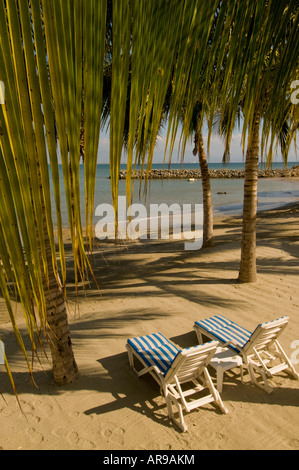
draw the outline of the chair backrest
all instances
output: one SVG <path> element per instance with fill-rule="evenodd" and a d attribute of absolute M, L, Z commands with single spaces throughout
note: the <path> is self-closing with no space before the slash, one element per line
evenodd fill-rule
<path fill-rule="evenodd" d="M 172 364 L 165 377 L 166 382 L 170 383 L 174 379 L 175 375 L 180 383 L 184 383 L 188 382 L 194 378 L 199 371 L 208 365 L 208 364 L 214 355 L 216 351 L 217 346 L 219 345 L 219 341 L 213 341 L 201 345 L 184 349 L 177 355 Z"/>
<path fill-rule="evenodd" d="M 247 354 L 254 348 L 256 350 L 261 350 L 269 348 L 274 342 L 282 332 L 287 325 L 289 320 L 288 316 L 284 316 L 278 319 L 268 322 L 263 323 L 259 325 L 252 334 L 250 338 L 243 348 L 243 352 Z"/>

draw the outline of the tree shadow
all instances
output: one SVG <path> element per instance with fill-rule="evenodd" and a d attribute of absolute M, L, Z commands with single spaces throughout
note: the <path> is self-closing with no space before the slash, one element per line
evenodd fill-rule
<path fill-rule="evenodd" d="M 293 388 L 281 385 L 278 383 L 284 380 L 291 380 L 295 382 L 296 380 L 282 373 L 274 376 L 269 382 L 274 391 L 269 394 L 250 382 L 248 374 L 244 377 L 245 383 L 242 383 L 240 376 L 236 371 L 229 371 L 225 373 L 224 378 L 223 390 L 221 395 L 224 402 L 226 401 L 238 403 L 246 403 L 272 405 L 276 405 L 291 407 L 299 407 L 299 397 L 298 388 Z"/>
<path fill-rule="evenodd" d="M 138 377 L 129 365 L 126 352 L 120 354 L 99 359 L 98 361 L 107 372 L 109 376 L 110 380 L 105 382 L 105 391 L 110 393 L 114 397 L 113 401 L 93 407 L 85 411 L 86 415 L 95 414 L 100 415 L 125 408 L 129 408 L 134 411 L 146 416 L 152 420 L 167 427 L 173 426 L 179 433 L 183 432 L 173 424 L 168 415 L 167 406 L 158 383 L 148 374 Z M 208 405 L 200 408 L 206 412 L 213 412 L 220 413 L 220 411 L 212 406 Z M 197 413 L 201 410 L 195 409 L 191 413 Z"/>
<path fill-rule="evenodd" d="M 33 387 L 25 363 L 22 367 L 23 370 L 13 373 L 15 383 L 19 398 L 24 394 L 42 396 L 63 394 L 66 390 L 70 393 L 85 390 L 99 393 L 99 403 L 93 407 L 85 410 L 85 414 L 106 414 L 120 409 L 127 408 L 146 416 L 160 424 L 168 427 L 172 425 L 167 413 L 167 406 L 156 381 L 148 374 L 138 378 L 129 365 L 128 356 L 124 346 L 124 351 L 120 353 L 103 357 L 96 360 L 100 367 L 93 369 L 92 373 L 87 369 L 80 370 L 79 378 L 75 383 L 64 386 L 59 386 L 54 382 L 50 368 L 34 372 L 34 379 L 39 388 Z M 277 374 L 271 379 L 270 383 L 274 390 L 270 395 L 249 381 L 249 376 L 245 373 L 245 383 L 241 382 L 239 368 L 225 372 L 222 396 L 224 403 L 247 403 L 287 406 L 299 406 L 298 382 L 291 378 L 284 372 Z M 172 341 L 182 348 L 198 345 L 194 330 L 180 335 L 171 337 Z M 14 395 L 4 366 L 0 367 L 0 375 L 1 393 Z M 214 407 L 207 406 L 192 412 L 215 412 Z M 286 386 L 282 383 L 287 380 L 294 382 L 294 388 Z M 209 367 L 212 379 L 216 382 L 215 371 Z M 112 401 L 107 397 L 112 396 Z"/>
<path fill-rule="evenodd" d="M 78 299 L 90 298 L 98 299 L 125 298 L 147 297 L 178 296 L 199 305 L 221 308 L 243 308 L 247 301 L 228 299 L 208 293 L 199 286 L 223 284 L 229 285 L 238 284 L 237 278 L 232 278 L 232 272 L 238 272 L 238 260 L 222 261 L 218 255 L 227 250 L 237 249 L 240 239 L 239 221 L 233 218 L 221 227 L 235 227 L 218 241 L 212 248 L 198 252 L 187 252 L 182 249 L 182 242 L 163 242 L 131 244 L 116 247 L 111 243 L 105 252 L 95 251 L 93 255 L 94 271 L 102 291 L 97 290 L 91 281 L 90 290 L 79 289 Z M 266 230 L 258 231 L 258 246 L 281 249 L 293 256 L 293 259 L 281 260 L 280 256 L 258 259 L 258 272 L 273 274 L 273 264 L 279 264 L 279 272 L 298 276 L 298 247 L 293 244 L 299 240 L 290 232 L 281 230 L 281 225 L 276 223 L 277 211 L 269 217 L 270 222 Z M 132 308 L 113 313 L 115 315 L 77 322 L 70 327 L 73 340 L 85 338 L 89 329 L 95 330 L 99 338 L 118 338 L 118 326 L 126 322 L 134 322 L 142 320 L 159 318 L 163 315 L 171 315 L 171 312 L 156 312 L 149 306 L 142 310 Z M 117 381 L 117 374 L 125 378 L 126 372 L 113 372 L 113 364 L 117 369 L 118 358 L 114 361 L 113 356 L 102 363 L 107 373 L 98 373 L 97 388 L 93 382 L 94 378 L 83 377 L 91 390 L 107 390 L 112 386 L 117 401 L 127 394 L 122 392 L 123 385 Z M 288 401 L 297 407 L 296 396 L 298 390 L 285 388 L 277 389 L 269 396 L 254 387 L 254 393 L 248 397 L 248 401 L 266 397 L 274 404 L 289 405 Z M 14 373 L 19 394 L 32 389 L 27 371 Z M 44 372 L 36 371 L 34 376 L 40 388 L 37 393 L 48 393 L 43 391 L 51 383 L 51 374 L 46 377 Z M 179 336 L 176 341 L 184 347 L 193 345 L 194 335 L 188 333 L 185 337 Z M 0 388 L 2 392 L 8 392 L 8 386 L 2 386 L 5 377 L 8 381 L 6 372 L 0 372 Z M 68 285 L 68 297 L 71 301 L 77 299 L 72 285 Z M 148 263 L 139 261 L 147 254 L 155 254 L 154 259 Z M 137 409 L 143 406 L 148 399 L 145 386 L 142 406 L 137 400 Z M 232 389 L 232 400 L 239 401 L 246 395 L 241 393 L 239 398 Z M 229 271 L 228 277 L 219 278 L 218 270 Z M 75 390 L 85 386 L 80 378 L 78 384 L 70 385 Z M 138 379 L 133 375 L 135 381 L 144 385 L 148 379 Z M 207 259 L 204 253 L 213 253 L 215 260 Z M 53 384 L 53 393 L 61 393 L 62 388 L 57 388 Z M 68 277 L 72 275 L 72 269 L 68 267 Z M 152 394 L 152 400 L 157 396 L 154 388 Z M 289 217 L 294 217 L 294 213 L 289 213 Z M 132 392 L 125 388 L 129 396 Z M 15 353 L 12 348 L 12 361 Z M 150 411 L 155 404 L 150 404 Z M 276 236 L 281 233 L 282 239 Z M 228 394 L 225 386 L 224 393 Z M 119 406 L 115 402 L 113 406 Z"/>
<path fill-rule="evenodd" d="M 174 251 L 168 252 L 164 244 L 155 244 L 155 248 L 149 247 L 145 251 L 144 247 L 129 247 L 124 251 L 118 253 L 116 260 L 108 259 L 108 265 L 94 253 L 95 262 L 94 273 L 101 290 L 97 290 L 92 282 L 87 291 L 80 289 L 76 297 L 72 288 L 69 293 L 69 298 L 74 300 L 86 296 L 90 298 L 97 296 L 101 292 L 106 299 L 115 296 L 122 297 L 155 296 L 172 295 L 183 298 L 200 305 L 240 308 L 245 307 L 245 301 L 228 299 L 212 294 L 207 293 L 206 288 L 201 289 L 201 286 L 212 285 L 238 285 L 239 260 L 234 257 L 229 261 L 219 259 L 219 254 L 237 247 L 232 241 L 231 236 L 228 235 L 228 240 L 211 248 L 207 251 L 197 252 Z M 273 274 L 273 266 L 279 264 L 280 274 L 298 275 L 298 248 L 292 244 L 291 237 L 280 240 L 266 237 L 264 242 L 263 238 L 258 238 L 258 249 L 264 246 L 268 248 L 282 249 L 292 257 L 292 259 L 284 259 L 277 251 L 277 256 L 265 257 L 258 257 L 257 261 L 258 267 L 258 273 Z M 146 256 L 152 251 L 156 255 L 147 261 Z M 206 253 L 215 253 L 215 260 L 211 261 L 211 256 L 206 257 Z M 219 272 L 223 272 L 223 277 L 219 278 Z"/>
<path fill-rule="evenodd" d="M 215 224 L 216 234 L 218 228 L 227 229 L 226 233 L 219 238 L 215 237 L 215 243 L 213 247 L 196 251 L 186 251 L 183 247 L 183 241 L 171 240 L 148 240 L 124 243 L 113 247 L 112 243 L 104 244 L 100 252 L 94 251 L 92 258 L 94 273 L 99 285 L 104 289 L 112 289 L 118 291 L 120 286 L 125 283 L 129 287 L 136 288 L 136 281 L 144 281 L 149 285 L 153 284 L 167 291 L 172 291 L 169 281 L 169 274 L 174 280 L 173 285 L 182 285 L 182 292 L 185 284 L 191 284 L 198 288 L 203 284 L 238 284 L 239 256 L 234 256 L 231 261 L 222 261 L 220 255 L 228 251 L 241 249 L 241 218 L 232 217 L 227 220 Z M 299 249 L 294 243 L 298 240 L 294 233 L 297 222 L 287 220 L 285 228 L 276 220 L 277 216 L 294 217 L 292 204 L 289 210 L 282 207 L 280 211 L 258 213 L 257 222 L 262 224 L 257 230 L 257 243 L 258 249 L 265 247 L 283 250 L 295 259 L 285 260 L 275 256 L 267 258 L 257 256 L 258 272 L 273 273 L 273 265 L 279 263 L 281 273 L 294 275 L 299 255 Z M 229 272 L 229 276 L 219 277 L 218 271 Z M 211 260 L 211 256 L 206 257 L 207 253 L 215 255 L 215 261 Z M 91 290 L 96 286 L 91 281 Z M 217 278 L 210 273 L 217 272 Z M 68 277 L 72 278 L 71 269 Z"/>
<path fill-rule="evenodd" d="M 159 386 L 152 377 L 148 374 L 138 379 L 133 370 L 129 367 L 127 353 L 122 353 L 98 359 L 98 361 L 106 372 L 106 377 L 98 382 L 99 388 L 101 392 L 109 393 L 114 399 L 106 403 L 97 405 L 85 411 L 85 415 L 97 414 L 101 415 L 125 408 L 128 408 L 161 424 L 168 427 L 171 423 L 167 413 L 166 402 L 160 394 Z"/>
<path fill-rule="evenodd" d="M 172 425 L 167 413 L 167 409 L 165 401 L 159 391 L 159 386 L 149 374 L 138 378 L 134 371 L 129 366 L 126 352 L 119 354 L 99 359 L 98 361 L 106 371 L 109 378 L 98 382 L 101 392 L 108 392 L 115 398 L 111 402 L 97 405 L 85 411 L 87 415 L 94 413 L 100 415 L 125 408 L 129 408 L 167 427 Z M 248 403 L 287 406 L 298 406 L 299 402 L 298 389 L 275 386 L 275 379 L 271 380 L 274 388 L 273 394 L 269 394 L 252 384 L 247 377 L 247 382 L 243 383 L 236 369 L 225 374 L 225 382 L 223 388 L 222 398 L 229 408 L 229 403 Z M 219 411 L 212 407 L 207 406 L 192 411 L 192 413 L 211 412 L 213 413 Z M 185 337 L 181 336 L 169 339 L 175 342 L 179 339 L 183 344 L 187 339 L 187 334 Z M 284 373 L 277 377 L 281 380 L 287 376 Z M 214 376 L 213 369 L 210 376 Z"/>

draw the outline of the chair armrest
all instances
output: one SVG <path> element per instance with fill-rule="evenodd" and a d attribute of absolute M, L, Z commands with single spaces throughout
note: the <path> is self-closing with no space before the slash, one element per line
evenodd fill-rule
<path fill-rule="evenodd" d="M 145 374 L 153 371 L 159 376 L 163 375 L 161 373 L 161 372 L 157 366 L 153 365 L 151 366 L 145 367 L 139 371 L 138 372 L 135 368 L 135 372 L 136 372 L 138 376 L 141 376 Z"/>
<path fill-rule="evenodd" d="M 236 343 L 238 342 L 234 340 L 230 340 L 224 343 L 222 343 L 223 348 L 224 347 L 228 347 L 227 346 L 231 345 L 238 349 L 241 353 L 241 349 L 238 343 Z"/>

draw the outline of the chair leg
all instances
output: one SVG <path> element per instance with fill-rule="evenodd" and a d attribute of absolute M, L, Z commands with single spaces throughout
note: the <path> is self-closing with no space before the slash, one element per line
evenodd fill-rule
<path fill-rule="evenodd" d="M 240 366 L 240 372 L 241 378 L 241 382 L 244 383 L 244 371 L 243 360 L 242 363 Z"/>
<path fill-rule="evenodd" d="M 128 358 L 130 367 L 132 368 L 137 375 L 138 376 L 142 375 L 143 368 L 141 371 L 139 371 L 135 368 L 134 355 L 132 349 L 128 346 L 126 346 L 126 347 L 128 354 Z"/>
<path fill-rule="evenodd" d="M 243 358 L 250 377 L 251 382 L 260 388 L 270 393 L 274 390 L 269 386 L 267 379 L 266 374 L 261 368 L 256 365 L 253 365 L 248 358 L 244 354 Z M 255 373 L 255 368 L 260 375 L 261 375 L 265 385 L 261 384 L 263 383 L 258 382 Z M 243 377 L 243 367 L 242 369 L 242 380 L 244 384 Z"/>
<path fill-rule="evenodd" d="M 267 375 L 272 377 L 272 371 L 274 375 L 277 370 L 283 370 L 287 373 L 293 377 L 298 380 L 299 379 L 299 375 L 292 364 L 281 346 L 278 341 L 275 341 L 275 351 L 271 352 L 270 357 L 276 358 L 280 359 L 282 368 L 278 368 L 275 372 L 275 367 L 271 368 L 268 370 L 261 357 L 259 353 L 255 349 L 255 354 L 258 360 L 262 367 L 260 367 L 249 359 L 247 366 L 253 383 L 260 388 L 270 393 L 274 390 L 270 386 L 267 379 Z M 257 381 L 255 371 L 261 375 L 263 380 L 264 384 Z"/>
<path fill-rule="evenodd" d="M 217 371 L 217 389 L 219 393 L 222 393 L 223 383 L 223 377 L 224 373 L 222 368 L 219 368 Z"/>
<path fill-rule="evenodd" d="M 203 369 L 206 385 L 209 389 L 214 398 L 214 401 L 216 405 L 220 408 L 222 412 L 226 414 L 229 412 L 228 410 L 223 403 L 219 393 L 216 389 L 213 383 L 209 373 L 207 369 L 205 367 L 204 370 Z"/>
<path fill-rule="evenodd" d="M 130 347 L 128 346 L 126 346 L 127 351 L 128 355 L 129 362 L 130 368 L 131 366 L 134 370 L 134 360 L 132 352 Z"/>
<path fill-rule="evenodd" d="M 152 369 L 152 367 L 146 366 L 139 370 L 136 369 L 134 359 L 134 354 L 132 350 L 129 346 L 126 346 L 126 347 L 128 354 L 129 364 L 130 366 L 134 371 L 137 375 L 139 377 L 147 373 L 151 373 Z"/>
<path fill-rule="evenodd" d="M 164 390 L 164 394 L 167 406 L 169 418 L 173 421 L 175 425 L 179 427 L 183 432 L 186 432 L 188 429 L 184 419 L 183 410 L 182 406 L 181 405 L 178 401 L 178 400 L 173 397 L 166 387 Z M 178 408 L 179 419 L 175 418 L 172 407 L 174 405 Z"/>
<path fill-rule="evenodd" d="M 258 387 L 264 390 L 268 393 L 272 393 L 273 392 L 273 388 L 271 388 L 268 382 L 266 374 L 262 369 L 255 366 L 255 367 L 250 363 L 249 362 L 248 367 L 252 382 Z M 255 369 L 262 377 L 263 383 L 258 382 L 255 373 Z"/>
<path fill-rule="evenodd" d="M 193 329 L 195 330 L 197 337 L 198 343 L 199 345 L 203 344 L 202 334 L 201 331 L 196 328 Z"/>

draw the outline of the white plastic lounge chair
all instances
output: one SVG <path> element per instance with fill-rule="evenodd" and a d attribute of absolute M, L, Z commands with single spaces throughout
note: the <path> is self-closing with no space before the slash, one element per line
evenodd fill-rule
<path fill-rule="evenodd" d="M 289 318 L 285 316 L 272 321 L 259 324 L 253 332 L 251 332 L 226 318 L 220 315 L 216 315 L 207 319 L 195 322 L 194 329 L 197 335 L 199 343 L 202 344 L 202 333 L 211 339 L 218 340 L 223 346 L 229 348 L 236 353 L 241 355 L 250 375 L 251 381 L 269 393 L 273 391 L 268 382 L 267 377 L 273 377 L 274 374 L 284 370 L 298 380 L 299 376 L 294 367 L 279 343 L 277 339 L 287 325 Z M 257 378 L 254 372 L 260 374 L 263 382 L 258 382 Z"/>
<path fill-rule="evenodd" d="M 128 352 L 130 366 L 132 367 L 139 377 L 147 373 L 151 374 L 161 387 L 161 391 L 165 398 L 169 416 L 182 431 L 187 431 L 187 427 L 184 420 L 183 410 L 189 412 L 193 409 L 212 402 L 220 408 L 224 414 L 228 412 L 223 403 L 218 392 L 214 386 L 212 380 L 206 367 L 215 353 L 218 342 L 214 341 L 198 346 L 192 347 L 185 349 L 180 349 L 173 343 L 160 333 L 157 333 L 144 336 L 128 339 L 126 347 Z M 208 393 L 204 396 L 200 398 L 187 401 L 191 396 L 204 390 L 207 387 Z M 134 358 L 137 358 L 144 367 L 139 371 L 135 368 Z M 172 408 L 172 404 L 176 405 L 178 409 L 179 419 L 175 418 Z M 192 388 L 185 389 L 186 384 L 192 384 Z"/>

